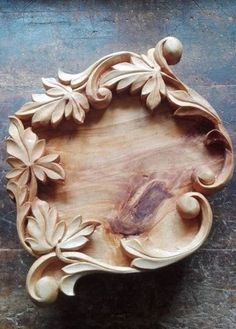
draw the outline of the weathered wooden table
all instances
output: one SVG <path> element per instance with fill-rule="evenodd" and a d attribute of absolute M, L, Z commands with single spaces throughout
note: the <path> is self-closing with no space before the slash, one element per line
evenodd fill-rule
<path fill-rule="evenodd" d="M 6 184 L 5 175 L 8 168 L 6 164 L 5 138 L 8 130 L 8 115 L 13 114 L 25 101 L 29 100 L 31 92 L 41 92 L 40 76 L 55 76 L 58 66 L 68 72 L 79 72 L 97 59 L 111 52 L 122 50 L 132 50 L 140 52 L 154 46 L 157 41 L 166 36 L 173 35 L 177 37 L 184 43 L 184 54 L 182 60 L 174 69 L 186 84 L 193 87 L 213 105 L 220 115 L 235 144 L 236 141 L 235 97 L 236 89 L 235 81 L 236 69 L 235 61 L 236 53 L 236 2 L 230 0 L 220 1 L 89 1 L 14 1 L 0 0 L 0 109 L 1 113 L 0 128 L 1 145 L 0 226 L 0 329 L 20 328 L 40 329 L 53 328 L 123 328 L 127 329 L 142 328 L 191 328 L 232 329 L 236 327 L 236 270 L 235 255 L 236 183 L 235 179 L 221 192 L 210 198 L 214 214 L 214 225 L 208 241 L 197 253 L 185 260 L 162 270 L 136 275 L 121 276 L 102 274 L 85 277 L 77 284 L 78 295 L 71 299 L 61 296 L 56 304 L 47 308 L 39 308 L 30 301 L 25 290 L 25 277 L 32 260 L 19 244 L 15 224 L 15 206 L 8 196 L 5 189 Z"/>

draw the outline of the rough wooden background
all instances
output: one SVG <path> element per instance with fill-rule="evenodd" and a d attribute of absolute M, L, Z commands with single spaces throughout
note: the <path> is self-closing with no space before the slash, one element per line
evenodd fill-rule
<path fill-rule="evenodd" d="M 96 275 L 85 278 L 78 283 L 78 295 L 74 298 L 61 297 L 56 304 L 47 308 L 39 308 L 30 301 L 25 290 L 25 276 L 33 260 L 19 245 L 16 231 L 14 205 L 9 199 L 5 189 L 5 174 L 7 170 L 4 138 L 7 134 L 8 126 L 8 115 L 13 114 L 25 101 L 29 100 L 31 92 L 40 92 L 40 77 L 56 76 L 58 66 L 68 72 L 79 72 L 98 58 L 108 53 L 121 50 L 145 51 L 156 44 L 158 40 L 168 35 L 173 35 L 182 40 L 184 47 L 184 54 L 181 62 L 175 69 L 183 81 L 207 98 L 220 114 L 235 143 L 236 141 L 236 77 L 236 41 L 236 1 L 229 0 L 157 1 L 46 1 L 14 1 L 0 0 L 0 136 L 1 140 L 0 149 L 0 309 L 0 329 L 38 329 L 55 328 L 59 329 L 86 328 L 132 329 L 139 328 L 156 329 L 160 328 L 167 329 L 190 328 L 231 329 L 236 328 L 236 268 L 235 259 L 236 237 L 235 233 L 236 211 L 236 179 L 210 200 L 214 213 L 214 225 L 209 239 L 199 251 L 189 258 L 168 268 L 136 276 Z"/>

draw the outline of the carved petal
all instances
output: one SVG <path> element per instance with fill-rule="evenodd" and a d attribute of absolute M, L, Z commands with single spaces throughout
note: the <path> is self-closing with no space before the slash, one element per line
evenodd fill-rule
<path fill-rule="evenodd" d="M 14 169 L 10 171 L 10 172 L 6 174 L 6 178 L 12 181 L 16 181 L 19 185 L 23 186 L 27 184 L 29 181 L 30 176 L 30 172 L 29 168 L 28 168 L 24 167 L 26 168 Z"/>
<path fill-rule="evenodd" d="M 81 228 L 82 220 L 82 216 L 78 215 L 80 216 L 75 217 L 70 223 L 68 223 L 65 235 L 64 234 L 63 241 L 64 241 L 70 238 L 79 232 Z"/>
<path fill-rule="evenodd" d="M 88 103 L 87 97 L 86 97 L 82 94 L 78 92 L 75 92 L 71 95 L 73 95 L 73 99 L 75 102 L 78 108 L 83 108 L 83 110 L 87 112 L 88 111 L 90 106 L 89 105 L 89 101 Z"/>
<path fill-rule="evenodd" d="M 154 63 L 152 55 L 151 57 L 144 54 L 142 54 L 141 57 L 145 63 L 147 63 L 148 66 L 152 68 L 156 67 L 155 66 L 155 63 Z"/>
<path fill-rule="evenodd" d="M 153 63 L 150 61 L 146 60 L 145 61 L 141 55 L 141 58 L 137 57 L 131 56 L 131 63 L 135 65 L 136 67 L 146 71 L 146 70 L 150 70 L 150 68 L 153 69 Z"/>
<path fill-rule="evenodd" d="M 73 109 L 73 104 L 71 100 L 68 100 L 68 101 L 65 107 L 65 117 L 67 121 L 70 117 L 71 117 Z"/>
<path fill-rule="evenodd" d="M 7 158 L 7 160 L 8 164 L 15 168 L 21 169 L 19 168 L 24 168 L 24 164 L 18 159 L 14 157 L 10 156 Z"/>
<path fill-rule="evenodd" d="M 128 88 L 131 84 L 137 80 L 140 76 L 139 74 L 133 74 L 129 76 L 128 77 L 123 79 L 119 81 L 116 87 L 116 89 L 119 93 L 120 92 Z"/>
<path fill-rule="evenodd" d="M 46 144 L 45 140 L 37 140 L 34 145 L 31 151 L 32 152 L 29 152 L 30 157 L 30 161 L 33 162 L 37 161 L 37 160 L 43 156 L 45 152 L 45 148 Z"/>
<path fill-rule="evenodd" d="M 38 167 L 45 173 L 47 177 L 53 180 L 61 180 L 65 178 L 65 173 L 63 168 L 57 163 L 52 162 L 44 163 L 38 163 L 37 161 L 37 167 Z M 35 172 L 35 167 L 34 170 Z"/>
<path fill-rule="evenodd" d="M 37 163 L 40 164 L 42 164 L 54 162 L 59 162 L 60 158 L 61 157 L 57 154 L 49 154 L 47 155 L 46 155 L 42 157 L 39 159 L 38 159 Z"/>
<path fill-rule="evenodd" d="M 60 97 L 64 95 L 65 91 L 61 88 L 57 87 L 53 87 L 53 88 L 48 89 L 46 92 L 47 95 L 53 97 Z"/>
<path fill-rule="evenodd" d="M 6 176 L 7 179 L 15 179 L 22 175 L 23 171 L 24 173 L 25 168 L 21 168 L 17 169 L 14 169 L 7 173 Z"/>
<path fill-rule="evenodd" d="M 25 168 L 25 169 L 19 177 L 15 179 L 18 183 L 20 186 L 24 186 L 24 185 L 28 184 L 30 177 L 30 170 L 29 168 Z"/>
<path fill-rule="evenodd" d="M 26 120 L 30 119 L 34 114 L 36 112 L 48 104 L 48 107 L 50 103 L 55 102 L 56 99 L 51 97 L 47 96 L 47 99 L 42 100 L 44 99 L 39 100 L 39 96 L 33 97 L 38 100 L 32 102 L 29 102 L 23 105 L 15 114 L 18 118 Z"/>
<path fill-rule="evenodd" d="M 32 118 L 32 123 L 34 126 L 43 125 L 45 126 L 49 124 L 52 117 L 53 112 L 56 111 L 58 106 L 60 107 L 61 101 L 60 99 L 55 99 L 54 101 L 46 103 L 42 105 L 41 105 L 37 108 L 35 108 Z M 56 123 L 55 121 L 54 126 L 56 126 L 57 122 Z M 19 113 L 20 112 L 17 112 L 17 116 Z"/>
<path fill-rule="evenodd" d="M 49 95 L 43 94 L 32 94 L 32 98 L 33 102 L 43 103 L 45 102 L 52 101 L 52 97 L 47 96 Z"/>
<path fill-rule="evenodd" d="M 62 91 L 64 91 L 64 93 L 68 91 L 72 91 L 71 87 L 70 86 L 66 86 L 62 84 L 54 78 L 42 78 L 42 82 L 44 86 L 47 91 L 54 88 L 59 89 Z"/>
<path fill-rule="evenodd" d="M 85 116 L 85 111 L 80 107 L 78 108 L 73 108 L 72 116 L 76 123 L 80 124 L 84 122 Z"/>
<path fill-rule="evenodd" d="M 62 120 L 64 115 L 65 106 L 66 102 L 64 99 L 61 99 L 57 104 L 54 110 L 51 115 L 51 123 L 53 127 L 57 127 Z"/>
<path fill-rule="evenodd" d="M 113 70 L 115 71 L 110 71 L 102 77 L 100 83 L 106 87 L 110 87 L 111 88 L 117 83 L 121 80 L 123 79 L 127 79 L 131 77 L 132 76 L 136 76 L 134 77 L 138 78 L 136 77 L 140 75 L 140 72 L 131 72 L 121 71 L 117 71 Z"/>
<path fill-rule="evenodd" d="M 150 73 L 146 73 L 141 75 L 132 83 L 130 91 L 132 95 L 133 94 L 139 91 L 140 91 L 143 86 L 152 75 Z"/>
<path fill-rule="evenodd" d="M 75 250 L 80 248 L 85 245 L 88 241 L 88 239 L 86 237 L 82 236 L 75 236 L 77 237 L 73 237 L 59 244 L 59 247 L 64 250 Z"/>
<path fill-rule="evenodd" d="M 146 104 L 149 109 L 152 110 L 157 107 L 160 103 L 161 102 L 160 87 L 160 81 L 158 77 L 156 76 L 154 76 L 148 80 L 142 89 L 142 96 L 144 96 L 148 95 L 146 100 Z"/>
<path fill-rule="evenodd" d="M 121 72 L 126 72 L 137 71 L 141 69 L 132 64 L 127 62 L 122 62 L 124 63 L 119 63 L 113 66 L 113 70 L 114 69 Z"/>

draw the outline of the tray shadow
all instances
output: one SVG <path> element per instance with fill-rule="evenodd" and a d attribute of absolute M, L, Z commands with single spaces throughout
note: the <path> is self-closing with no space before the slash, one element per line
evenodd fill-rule
<path fill-rule="evenodd" d="M 183 280 L 187 272 L 186 263 L 186 259 L 180 262 L 159 270 L 134 274 L 121 275 L 104 273 L 90 275 L 85 277 L 78 281 L 75 290 L 77 295 L 71 298 L 61 294 L 56 304 L 52 305 L 60 319 L 60 328 L 70 329 L 73 328 L 101 328 L 122 329 L 147 328 L 152 329 L 164 328 L 161 324 L 162 320 L 168 318 L 175 313 L 176 300 L 183 286 Z"/>

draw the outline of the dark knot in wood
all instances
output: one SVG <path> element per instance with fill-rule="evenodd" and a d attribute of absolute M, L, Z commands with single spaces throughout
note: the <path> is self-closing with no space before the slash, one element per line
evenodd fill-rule
<path fill-rule="evenodd" d="M 156 216 L 158 209 L 163 202 L 165 200 L 171 197 L 172 195 L 167 189 L 165 185 L 161 182 L 156 180 L 152 180 L 135 189 L 131 192 L 129 197 L 127 201 L 123 203 L 120 209 L 118 216 L 114 218 L 111 222 L 111 227 L 113 232 L 125 235 L 137 235 L 146 232 L 155 224 L 156 220 Z"/>

